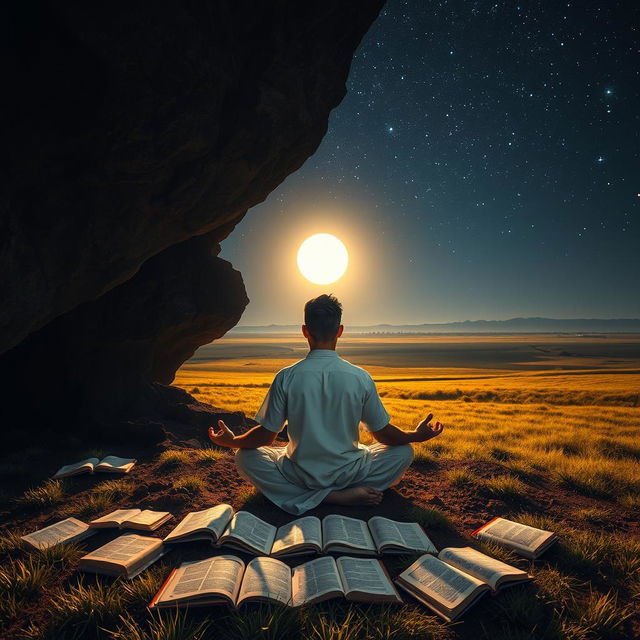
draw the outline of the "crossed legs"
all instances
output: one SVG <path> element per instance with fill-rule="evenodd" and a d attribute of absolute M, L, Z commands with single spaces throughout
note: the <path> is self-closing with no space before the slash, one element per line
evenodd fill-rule
<path fill-rule="evenodd" d="M 356 486 L 330 492 L 322 502 L 326 503 L 353 506 L 373 506 L 379 504 L 383 497 L 383 490 L 398 483 L 413 460 L 414 454 L 413 449 L 410 444 L 395 446 L 390 446 L 378 444 L 370 447 L 372 458 L 372 463 L 369 476 L 361 486 Z"/>
<path fill-rule="evenodd" d="M 411 445 L 388 446 L 380 444 L 376 444 L 369 447 L 371 463 L 368 475 L 364 478 L 356 480 L 353 485 L 337 490 L 328 489 L 314 490 L 292 484 L 282 475 L 276 461 L 285 452 L 280 448 L 266 447 L 238 450 L 235 457 L 236 465 L 241 476 L 250 482 L 270 500 L 287 512 L 299 515 L 323 502 L 344 505 L 359 505 L 372 506 L 380 503 L 384 490 L 398 483 L 413 459 L 413 450 Z"/>

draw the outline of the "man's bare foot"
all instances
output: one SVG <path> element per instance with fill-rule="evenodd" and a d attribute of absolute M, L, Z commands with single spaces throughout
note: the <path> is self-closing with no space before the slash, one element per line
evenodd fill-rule
<path fill-rule="evenodd" d="M 322 502 L 347 506 L 371 506 L 379 504 L 384 496 L 382 492 L 369 487 L 354 487 L 330 492 Z"/>

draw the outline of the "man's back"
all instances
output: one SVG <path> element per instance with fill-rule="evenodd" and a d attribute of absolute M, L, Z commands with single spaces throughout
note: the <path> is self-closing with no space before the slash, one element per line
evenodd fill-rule
<path fill-rule="evenodd" d="M 341 359 L 333 349 L 315 349 L 303 360 L 279 372 L 255 419 L 266 428 L 277 433 L 288 420 L 289 443 L 286 458 L 283 462 L 282 472 L 293 481 L 301 482 L 309 488 L 319 488 L 341 484 L 341 478 L 349 476 L 367 461 L 363 448 L 359 443 L 359 422 L 363 422 L 368 429 L 375 431 L 387 425 L 389 417 L 378 396 L 375 385 L 367 372 Z"/>
<path fill-rule="evenodd" d="M 305 303 L 305 323 L 301 330 L 309 344 L 310 352 L 304 360 L 282 370 L 276 376 L 256 417 L 259 424 L 242 435 L 235 435 L 222 420 L 218 421 L 219 431 L 209 428 L 209 437 L 215 444 L 239 449 L 235 459 L 239 474 L 251 482 L 269 499 L 288 513 L 301 514 L 323 502 L 331 504 L 373 506 L 382 501 L 383 491 L 398 482 L 414 458 L 411 443 L 425 441 L 440 434 L 443 428 L 440 422 L 430 425 L 431 414 L 413 430 L 406 432 L 390 423 L 373 381 L 367 372 L 341 359 L 335 351 L 336 345 L 344 330 L 341 320 L 342 306 L 335 296 L 324 294 Z M 289 425 L 289 443 L 286 449 L 271 446 L 287 420 Z M 359 443 L 359 422 L 373 433 L 376 444 L 368 446 Z"/>

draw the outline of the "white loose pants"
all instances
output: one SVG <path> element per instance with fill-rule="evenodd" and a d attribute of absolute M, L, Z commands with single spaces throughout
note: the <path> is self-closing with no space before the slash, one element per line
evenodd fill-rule
<path fill-rule="evenodd" d="M 366 447 L 365 455 L 369 458 L 369 463 L 355 473 L 353 477 L 344 479 L 340 486 L 333 486 L 320 489 L 306 487 L 285 477 L 282 471 L 282 459 L 285 455 L 285 447 L 262 447 L 255 449 L 239 449 L 236 453 L 235 460 L 239 474 L 254 485 L 269 500 L 288 513 L 299 515 L 319 505 L 331 491 L 357 486 L 366 486 L 382 491 L 397 483 L 413 460 L 413 449 L 410 444 L 395 446 L 376 444 Z"/>

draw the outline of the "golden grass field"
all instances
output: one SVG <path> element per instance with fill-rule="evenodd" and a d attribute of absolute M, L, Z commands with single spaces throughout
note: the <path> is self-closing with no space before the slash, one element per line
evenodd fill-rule
<path fill-rule="evenodd" d="M 180 520 L 186 513 L 224 502 L 256 513 L 276 525 L 290 520 L 237 475 L 232 452 L 178 440 L 142 453 L 130 478 L 83 476 L 62 481 L 49 478 L 60 464 L 94 455 L 102 458 L 108 451 L 50 451 L 36 444 L 27 451 L 0 455 L 0 478 L 6 495 L 0 498 L 0 637 L 24 640 L 360 640 L 621 640 L 640 637 L 640 401 L 640 336 L 348 336 L 340 342 L 340 355 L 371 372 L 394 423 L 408 430 L 430 412 L 447 426 L 441 437 L 416 447 L 416 461 L 399 486 L 387 493 L 379 509 L 390 517 L 420 522 L 439 548 L 471 544 L 488 554 L 531 573 L 534 581 L 482 600 L 456 624 L 445 624 L 425 607 L 409 600 L 400 607 L 369 606 L 337 600 L 297 609 L 272 605 L 228 609 L 220 607 L 157 613 L 146 607 L 174 566 L 212 553 L 208 543 L 176 550 L 131 581 L 86 575 L 77 571 L 79 557 L 109 539 L 107 530 L 84 542 L 31 551 L 24 549 L 19 536 L 68 516 L 88 521 L 119 508 L 137 507 L 171 511 Z M 306 356 L 306 344 L 297 336 L 231 336 L 200 349 L 179 371 L 175 382 L 201 400 L 225 409 L 255 414 L 276 371 Z M 559 542 L 534 562 L 499 547 L 475 542 L 468 533 L 496 514 L 557 532 Z M 389 556 L 384 561 L 392 576 L 405 569 L 416 556 Z M 174 526 L 172 522 L 158 532 L 163 537 Z M 356 517 L 370 517 L 366 509 Z"/>
<path fill-rule="evenodd" d="M 513 335 L 501 336 L 374 337 L 345 339 L 338 350 L 350 361 L 370 371 L 395 425 L 412 429 L 429 411 L 448 428 L 437 441 L 415 446 L 417 456 L 501 460 L 518 477 L 537 470 L 550 472 L 557 482 L 587 496 L 611 497 L 626 507 L 640 506 L 640 369 L 638 337 L 594 338 Z M 202 351 L 180 369 L 174 382 L 203 401 L 252 416 L 258 410 L 275 372 L 305 356 L 306 344 L 294 336 L 262 337 L 226 338 Z"/>

